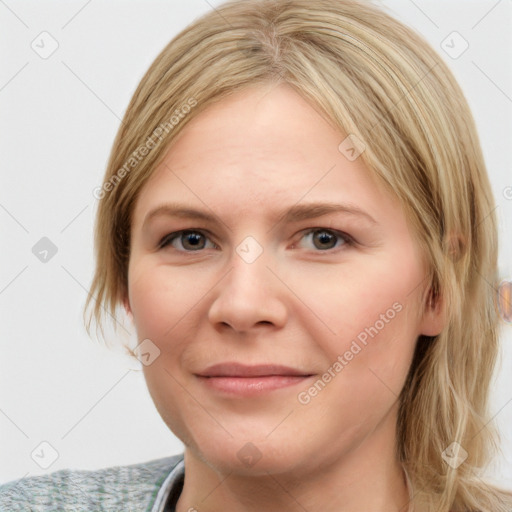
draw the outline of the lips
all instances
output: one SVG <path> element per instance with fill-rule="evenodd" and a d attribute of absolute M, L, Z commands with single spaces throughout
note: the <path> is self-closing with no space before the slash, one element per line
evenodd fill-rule
<path fill-rule="evenodd" d="M 244 378 L 270 376 L 311 376 L 312 373 L 286 366 L 270 364 L 256 365 L 246 365 L 230 362 L 213 365 L 196 375 L 203 377 L 237 377 Z"/>
<path fill-rule="evenodd" d="M 292 389 L 297 385 L 302 384 L 314 374 L 291 367 L 271 364 L 255 365 L 250 366 L 232 362 L 228 362 L 211 366 L 196 375 L 200 383 L 213 392 L 223 397 L 240 398 L 245 398 L 258 396 L 286 388 Z"/>

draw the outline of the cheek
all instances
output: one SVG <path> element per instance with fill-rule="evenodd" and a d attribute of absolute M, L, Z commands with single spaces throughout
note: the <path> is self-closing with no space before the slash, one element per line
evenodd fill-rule
<path fill-rule="evenodd" d="M 145 266 L 141 264 L 133 267 L 129 277 L 130 302 L 139 341 L 149 338 L 160 350 L 159 356 L 149 365 L 143 365 L 142 369 L 148 390 L 157 409 L 163 420 L 180 439 L 190 443 L 188 428 L 182 418 L 190 416 L 195 418 L 199 413 L 194 408 L 194 402 L 189 400 L 182 386 L 186 385 L 180 372 L 180 362 L 187 345 L 187 340 L 195 328 L 193 315 L 189 314 L 200 298 L 197 290 L 183 279 L 179 280 L 179 271 L 174 273 L 162 266 Z"/>
<path fill-rule="evenodd" d="M 322 268 L 318 273 L 312 272 L 294 284 L 297 294 L 305 297 L 309 308 L 302 317 L 302 328 L 308 330 L 327 357 L 327 369 L 336 376 L 333 388 L 342 402 L 358 407 L 353 401 L 354 395 L 371 403 L 394 401 L 403 385 L 410 366 L 418 333 L 417 296 L 422 277 L 422 271 L 413 252 L 403 250 L 400 254 L 390 254 L 360 260 L 357 265 L 330 267 L 329 272 Z"/>
<path fill-rule="evenodd" d="M 355 336 L 366 328 L 370 328 L 377 322 L 380 331 L 384 320 L 387 331 L 391 325 L 399 325 L 407 318 L 412 321 L 416 316 L 411 313 L 414 308 L 415 290 L 421 282 L 422 276 L 421 270 L 412 255 L 408 258 L 394 254 L 383 254 L 380 258 L 369 256 L 353 262 L 332 266 L 318 267 L 296 275 L 288 274 L 288 281 L 310 311 L 304 318 L 322 320 L 324 334 L 328 330 L 337 337 L 344 339 Z M 407 308 L 409 313 L 402 314 Z"/>
<path fill-rule="evenodd" d="M 146 266 L 142 265 L 135 265 L 129 275 L 129 287 L 130 303 L 139 338 L 143 337 L 151 339 L 156 343 L 170 333 L 179 320 L 180 325 L 199 300 L 198 291 L 189 281 L 183 278 L 179 272 L 171 272 L 163 266 Z"/>
<path fill-rule="evenodd" d="M 130 286 L 130 302 L 135 323 L 139 338 L 143 338 L 156 339 L 168 326 L 169 318 L 165 311 L 166 295 L 161 288 L 154 285 L 150 280 L 143 282 L 140 279 L 137 284 Z"/>

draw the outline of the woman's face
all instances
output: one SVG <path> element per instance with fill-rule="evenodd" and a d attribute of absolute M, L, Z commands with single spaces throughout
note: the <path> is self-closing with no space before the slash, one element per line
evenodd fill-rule
<path fill-rule="evenodd" d="M 360 452 L 368 454 L 394 442 L 397 400 L 409 369 L 416 340 L 420 334 L 435 335 L 440 331 L 440 318 L 420 306 L 427 293 L 425 269 L 398 201 L 376 184 L 345 136 L 333 129 L 306 101 L 287 85 L 249 88 L 205 110 L 187 125 L 143 189 L 133 213 L 127 309 L 133 316 L 139 341 L 144 340 L 144 372 L 149 391 L 164 421 L 195 456 L 213 466 L 258 474 L 325 465 Z M 261 368 L 252 377 L 237 367 L 209 368 L 218 364 L 277 365 L 289 368 Z"/>

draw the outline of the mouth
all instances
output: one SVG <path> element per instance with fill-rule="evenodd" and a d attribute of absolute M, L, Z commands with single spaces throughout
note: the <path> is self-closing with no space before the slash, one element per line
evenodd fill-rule
<path fill-rule="evenodd" d="M 249 366 L 236 363 L 223 363 L 214 365 L 195 375 L 203 384 L 211 390 L 230 395 L 248 396 L 252 396 L 299 384 L 312 377 L 314 374 L 291 367 L 280 365 L 259 365 Z"/>

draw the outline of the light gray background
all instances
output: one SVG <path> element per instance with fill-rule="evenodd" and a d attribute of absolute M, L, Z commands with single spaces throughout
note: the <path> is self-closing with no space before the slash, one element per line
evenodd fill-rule
<path fill-rule="evenodd" d="M 2 242 L 0 273 L 1 349 L 0 372 L 0 482 L 68 467 L 89 469 L 140 462 L 181 452 L 183 447 L 161 420 L 147 392 L 140 367 L 115 351 L 110 351 L 88 338 L 82 325 L 81 313 L 93 273 L 92 230 L 96 201 L 91 193 L 101 182 L 112 142 L 133 91 L 151 62 L 172 37 L 196 17 L 220 4 L 214 0 L 160 1 L 28 1 L 0 0 L 0 148 L 1 162 L 0 215 Z M 495 195 L 501 235 L 500 270 L 503 278 L 512 278 L 512 184 L 511 161 L 512 123 L 511 50 L 512 4 L 511 0 L 461 1 L 389 0 L 382 3 L 401 20 L 420 31 L 443 56 L 462 85 L 476 119 Z M 495 480 L 504 484 L 512 480 L 512 328 L 503 326 L 503 358 L 492 396 L 492 410 L 502 431 L 503 455 L 492 469 Z M 31 251 L 40 238 L 49 237 L 59 251 L 44 264 Z M 441 49 L 443 39 L 458 52 L 462 39 L 445 39 L 456 30 L 470 45 L 456 60 Z M 49 50 L 51 42 L 40 33 L 46 30 L 58 43 L 58 49 L 45 60 L 30 45 Z"/>

